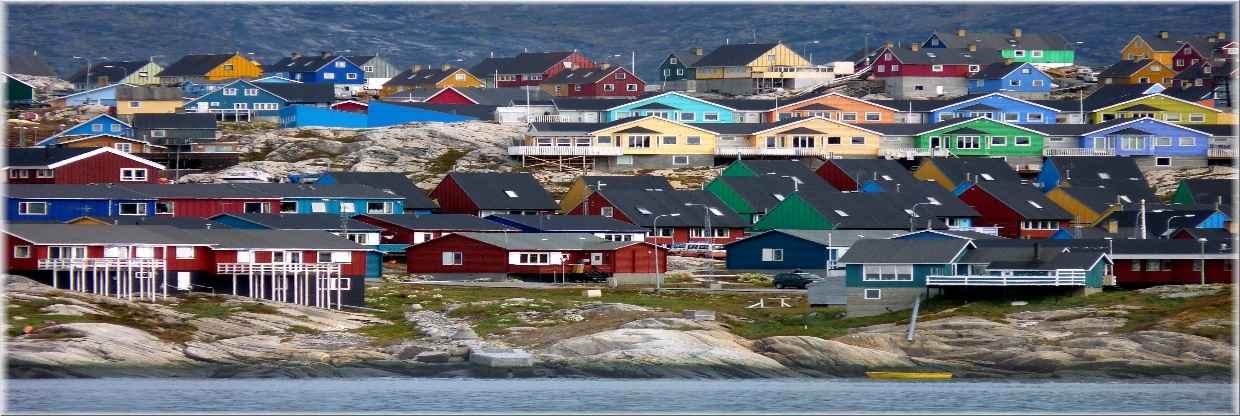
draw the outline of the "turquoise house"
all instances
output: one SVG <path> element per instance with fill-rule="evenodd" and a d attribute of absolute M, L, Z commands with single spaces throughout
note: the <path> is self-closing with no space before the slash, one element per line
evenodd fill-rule
<path fill-rule="evenodd" d="M 736 110 L 730 107 L 675 92 L 666 93 L 630 102 L 607 109 L 604 122 L 608 122 L 630 117 L 655 115 L 670 120 L 688 123 L 729 123 L 740 122 L 734 118 Z"/>
<path fill-rule="evenodd" d="M 38 142 L 34 146 L 46 146 L 58 144 L 61 138 L 76 136 L 90 136 L 102 134 L 106 134 L 124 137 L 133 137 L 133 129 L 131 125 L 113 116 L 106 114 L 100 114 L 100 115 L 78 124 Z"/>

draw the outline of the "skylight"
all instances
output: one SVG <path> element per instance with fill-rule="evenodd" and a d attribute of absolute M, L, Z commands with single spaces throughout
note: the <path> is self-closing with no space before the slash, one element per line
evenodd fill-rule
<path fill-rule="evenodd" d="M 637 207 L 637 209 L 640 214 L 647 215 L 651 215 L 652 213 L 651 211 L 645 208 L 641 207 Z"/>
<path fill-rule="evenodd" d="M 772 194 L 772 196 L 776 199 L 780 201 L 783 201 L 785 198 L 785 196 L 781 194 L 777 193 Z"/>
<path fill-rule="evenodd" d="M 913 211 L 914 210 L 908 209 L 904 209 L 904 213 L 905 212 L 911 216 L 917 218 L 915 217 L 919 217 L 920 216 Z"/>
<path fill-rule="evenodd" d="M 518 198 L 518 194 L 515 191 L 511 190 L 504 190 L 505 194 L 510 198 Z"/>
<path fill-rule="evenodd" d="M 887 175 L 881 175 L 881 176 L 884 180 L 889 181 L 893 180 L 891 176 Z"/>
<path fill-rule="evenodd" d="M 1098 177 L 1101 179 L 1109 179 L 1112 177 L 1106 172 L 1097 172 Z"/>
<path fill-rule="evenodd" d="M 1040 209 L 1044 208 L 1041 205 L 1035 202 L 1030 200 L 1031 201 L 1027 201 L 1029 204 L 1036 208 Z"/>
<path fill-rule="evenodd" d="M 724 215 L 721 211 L 716 208 L 712 207 L 710 207 L 708 208 L 711 213 L 716 216 L 722 216 Z"/>
<path fill-rule="evenodd" d="M 837 210 L 839 209 L 833 211 L 838 215 L 842 217 L 848 217 L 849 215 L 849 214 L 842 210 Z"/>
<path fill-rule="evenodd" d="M 937 198 L 931 197 L 926 197 L 927 201 L 931 204 L 936 206 L 941 205 L 941 202 L 936 199 Z"/>
<path fill-rule="evenodd" d="M 994 177 L 987 173 L 983 173 L 980 175 L 984 180 L 989 181 L 994 181 Z"/>
<path fill-rule="evenodd" d="M 1122 201 L 1126 203 L 1130 203 L 1132 202 L 1130 198 L 1128 196 L 1124 195 L 1118 195 L 1118 196 Z"/>

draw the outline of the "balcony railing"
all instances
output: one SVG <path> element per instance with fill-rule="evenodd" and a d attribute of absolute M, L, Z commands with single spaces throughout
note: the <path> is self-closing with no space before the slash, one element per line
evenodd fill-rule
<path fill-rule="evenodd" d="M 1207 156 L 1210 158 L 1231 158 L 1235 156 L 1236 152 L 1234 148 L 1217 146 L 1212 145 L 1208 150 Z"/>
<path fill-rule="evenodd" d="M 948 230 L 955 231 L 961 231 L 974 232 L 991 235 L 998 235 L 999 231 L 999 227 L 995 226 L 984 227 L 976 226 L 951 226 Z"/>
<path fill-rule="evenodd" d="M 1114 149 L 1106 148 L 1044 148 L 1043 152 L 1044 156 L 1115 156 L 1115 153 Z"/>
<path fill-rule="evenodd" d="M 906 158 L 932 156 L 933 157 L 944 157 L 952 155 L 950 149 L 908 148 L 880 148 L 880 156 L 888 158 Z"/>
<path fill-rule="evenodd" d="M 623 148 L 612 146 L 510 146 L 507 153 L 511 156 L 619 156 L 623 154 Z"/>
<path fill-rule="evenodd" d="M 806 156 L 825 155 L 830 153 L 822 149 L 814 148 L 777 148 L 755 147 L 716 147 L 715 154 L 721 156 Z"/>
<path fill-rule="evenodd" d="M 1068 272 L 1049 273 L 1038 275 L 957 275 L 953 276 L 939 275 L 928 275 L 925 282 L 929 286 L 1086 286 L 1085 271 L 1075 272 Z"/>
<path fill-rule="evenodd" d="M 548 114 L 546 115 L 536 115 L 528 117 L 528 122 L 535 123 L 559 123 L 568 122 L 572 121 L 570 117 L 566 115 L 552 114 Z"/>

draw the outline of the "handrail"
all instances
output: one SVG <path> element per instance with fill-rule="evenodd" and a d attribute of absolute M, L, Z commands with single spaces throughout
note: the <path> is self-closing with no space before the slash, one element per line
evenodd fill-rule
<path fill-rule="evenodd" d="M 1030 276 L 1000 275 L 956 275 L 952 276 L 942 275 L 926 275 L 926 284 L 938 286 L 1083 286 L 1087 284 L 1084 271 Z"/>

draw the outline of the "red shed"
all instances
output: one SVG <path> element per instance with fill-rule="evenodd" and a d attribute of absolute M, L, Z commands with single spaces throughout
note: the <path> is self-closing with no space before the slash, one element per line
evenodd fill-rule
<path fill-rule="evenodd" d="M 361 113 L 366 113 L 368 110 L 368 104 L 360 101 L 349 100 L 335 103 L 330 106 L 331 109 L 341 111 Z"/>
<path fill-rule="evenodd" d="M 967 189 L 959 195 L 960 199 L 980 213 L 981 217 L 973 222 L 975 226 L 998 226 L 999 235 L 1009 238 L 1036 239 L 1048 238 L 1061 228 L 1066 228 L 1073 216 L 1045 197 L 1040 190 L 1031 186 L 1006 183 L 969 184 Z"/>
<path fill-rule="evenodd" d="M 666 249 L 644 242 L 606 240 L 590 234 L 577 233 L 482 233 L 465 232 L 448 235 L 409 247 L 406 252 L 408 272 L 455 278 L 502 278 L 511 275 L 548 278 L 566 276 L 606 276 L 618 278 L 651 277 L 656 273 L 656 260 L 660 271 L 666 271 Z"/>
<path fill-rule="evenodd" d="M 165 167 L 152 161 L 109 147 L 96 148 L 8 148 L 8 164 L 4 167 L 8 183 L 47 184 L 135 183 L 160 183 Z"/>

